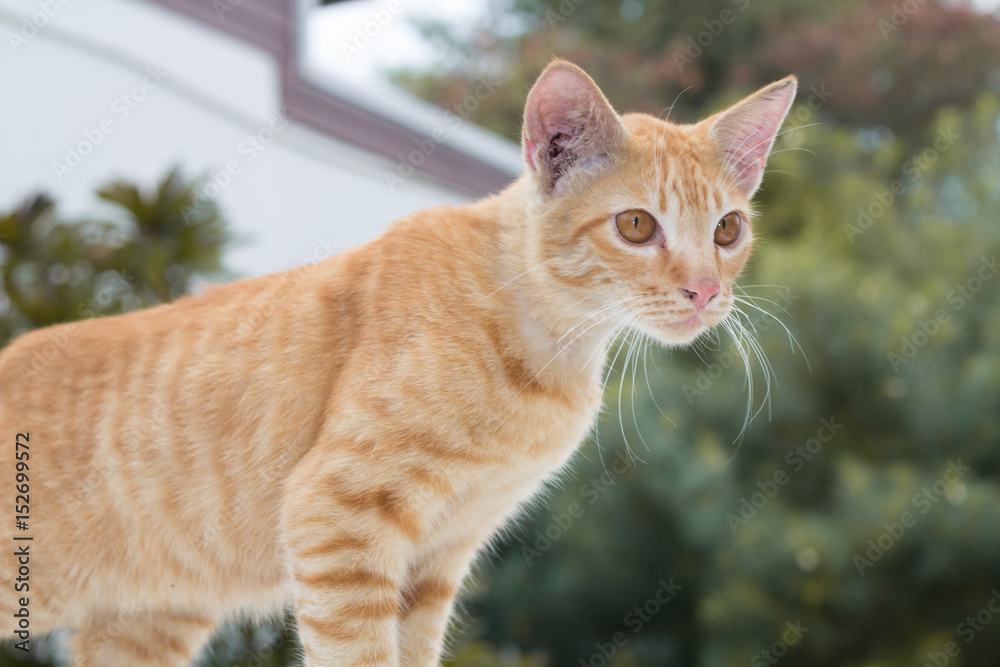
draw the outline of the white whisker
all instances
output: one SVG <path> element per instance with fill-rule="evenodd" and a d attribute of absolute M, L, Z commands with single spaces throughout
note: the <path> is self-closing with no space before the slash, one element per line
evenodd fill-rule
<path fill-rule="evenodd" d="M 556 256 L 551 258 L 532 267 L 524 271 L 502 285 L 487 296 L 490 297 L 494 295 L 517 280 L 534 270 L 551 262 L 557 260 Z"/>
<path fill-rule="evenodd" d="M 677 425 L 667 416 L 658 403 L 649 382 L 647 361 L 649 346 L 652 344 L 648 336 L 645 340 L 646 345 L 643 350 L 643 369 L 647 388 L 654 405 L 661 415 L 671 424 L 675 426 Z M 654 366 L 655 364 L 655 357 L 654 359 Z"/>
<path fill-rule="evenodd" d="M 631 384 L 630 401 L 632 416 L 632 421 L 640 440 L 647 451 L 651 451 L 643 436 L 638 424 L 635 409 L 635 377 L 638 366 L 638 352 L 637 347 L 641 347 L 644 337 L 641 331 L 637 329 L 633 338 L 632 348 L 630 351 L 632 358 L 632 375 Z"/>
<path fill-rule="evenodd" d="M 771 318 L 782 326 L 787 335 L 793 355 L 797 346 L 807 364 L 807 368 L 811 371 L 811 367 L 803 348 L 789 328 L 775 315 L 752 302 L 739 297 L 734 297 L 736 301 L 752 308 Z M 750 321 L 745 313 L 740 313 Z M 775 305 L 783 310 L 787 313 L 787 311 L 776 304 Z"/>

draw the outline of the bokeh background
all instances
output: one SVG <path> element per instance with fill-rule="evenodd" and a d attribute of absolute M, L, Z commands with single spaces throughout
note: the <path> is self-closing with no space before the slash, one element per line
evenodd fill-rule
<path fill-rule="evenodd" d="M 494 667 L 825 666 L 1000 666 L 1000 202 L 1000 25 L 996 3 L 931 0 L 622 0 L 510 0 L 407 4 L 351 59 L 349 45 L 385 3 L 352 0 L 325 5 L 288 4 L 301 38 L 299 64 L 364 97 L 381 95 L 429 114 L 422 100 L 458 114 L 462 131 L 440 141 L 441 152 L 489 152 L 490 174 L 511 174 L 524 95 L 552 56 L 568 58 L 588 70 L 620 111 L 639 110 L 690 123 L 793 71 L 801 89 L 758 195 L 760 242 L 742 284 L 742 321 L 754 338 L 709 337 L 690 350 L 662 351 L 633 338 L 622 339 L 608 375 L 605 413 L 569 474 L 484 558 L 466 595 L 449 665 Z M 488 186 L 415 169 L 398 190 L 383 177 L 407 161 L 367 147 L 347 147 L 370 182 L 352 195 L 329 183 L 274 178 L 300 138 L 284 133 L 251 174 L 218 197 L 198 197 L 237 145 L 196 158 L 143 143 L 141 128 L 162 128 L 177 145 L 200 131 L 153 107 L 134 125 L 136 138 L 108 145 L 70 186 L 54 179 L 49 162 L 96 117 L 79 118 L 67 129 L 38 104 L 58 104 L 58 74 L 34 96 L 5 84 L 0 116 L 38 116 L 38 122 L 3 123 L 5 178 L 0 199 L 0 345 L 27 329 L 174 300 L 202 284 L 291 266 L 307 256 L 319 232 L 343 248 L 378 233 L 395 215 L 429 203 L 467 200 Z M 297 654 L 293 629 L 285 624 L 247 626 L 234 621 L 203 655 L 200 665 L 289 665 Z M 67 4 L 22 52 L 4 53 L 0 81 L 22 81 L 48 41 L 59 42 L 101 4 Z M 0 665 L 54 664 L 59 641 L 48 641 L 26 659 L 8 650 Z M 16 31 L 37 6 L 3 0 L 0 27 Z M 260 212 L 246 203 L 269 187 L 287 194 Z M 234 21 L 247 4 L 228 3 L 218 21 Z M 350 161 L 311 155 L 319 170 Z M 54 133 L 56 149 L 33 151 Z"/>

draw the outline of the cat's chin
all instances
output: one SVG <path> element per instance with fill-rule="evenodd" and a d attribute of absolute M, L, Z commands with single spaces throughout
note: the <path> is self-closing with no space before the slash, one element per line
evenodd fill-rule
<path fill-rule="evenodd" d="M 695 315 L 685 320 L 674 322 L 666 322 L 654 324 L 647 324 L 641 328 L 645 333 L 662 344 L 671 347 L 684 347 L 691 344 L 712 327 L 714 323 L 705 322 L 705 318 Z"/>

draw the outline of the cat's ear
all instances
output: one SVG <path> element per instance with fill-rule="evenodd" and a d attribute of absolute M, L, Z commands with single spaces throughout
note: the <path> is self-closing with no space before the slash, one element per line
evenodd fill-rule
<path fill-rule="evenodd" d="M 715 144 L 721 162 L 725 167 L 727 179 L 735 183 L 749 199 L 759 186 L 763 177 L 765 164 L 777 134 L 796 95 L 797 79 L 792 75 L 765 87 L 727 110 L 708 120 L 711 124 L 709 136 Z"/>
<path fill-rule="evenodd" d="M 523 149 L 526 162 L 544 192 L 559 195 L 564 191 L 568 173 L 575 171 L 593 171 L 605 164 L 624 139 L 627 132 L 620 118 L 595 83 L 583 70 L 566 61 L 555 61 L 544 70 L 529 93 L 526 103 L 522 136 Z"/>

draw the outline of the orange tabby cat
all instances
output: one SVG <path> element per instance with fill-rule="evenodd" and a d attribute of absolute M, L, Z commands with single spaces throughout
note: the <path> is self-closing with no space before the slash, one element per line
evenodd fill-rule
<path fill-rule="evenodd" d="M 6 530 L 34 538 L 2 549 L 1 632 L 17 630 L 15 614 L 28 602 L 31 637 L 63 625 L 75 629 L 76 666 L 186 666 L 221 621 L 238 613 L 265 615 L 292 607 L 308 667 L 437 665 L 456 594 L 478 550 L 568 461 L 595 421 L 607 348 L 619 329 L 635 328 L 668 346 L 687 344 L 728 316 L 733 302 L 732 285 L 752 250 L 751 197 L 761 181 L 765 160 L 796 91 L 794 77 L 772 84 L 728 110 L 695 125 L 674 125 L 645 114 L 618 115 L 589 77 L 571 63 L 556 61 L 543 72 L 527 98 L 523 134 L 526 173 L 502 193 L 468 206 L 430 209 L 397 222 L 379 239 L 309 268 L 238 282 L 166 305 L 121 316 L 44 329 L 21 337 L 0 354 L 0 466 L 10 485 L 19 458 L 30 485 L 30 529 L 16 532 L 13 487 L 0 515 Z M 54 344 L 62 351 L 42 373 L 31 364 Z M 14 579 L 26 559 L 31 573 L 17 592 Z"/>

